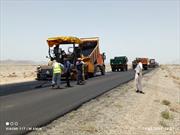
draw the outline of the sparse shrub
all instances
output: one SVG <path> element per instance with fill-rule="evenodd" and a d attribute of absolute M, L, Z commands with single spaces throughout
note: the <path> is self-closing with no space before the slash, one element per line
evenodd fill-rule
<path fill-rule="evenodd" d="M 153 101 L 159 103 L 161 101 L 157 99 Z"/>
<path fill-rule="evenodd" d="M 163 127 L 170 127 L 164 122 L 166 121 L 160 121 L 159 124 Z"/>
<path fill-rule="evenodd" d="M 13 73 L 8 75 L 7 77 L 17 77 L 16 73 L 14 71 Z"/>
<path fill-rule="evenodd" d="M 165 69 L 162 65 L 161 68 L 162 70 L 166 70 Z"/>
<path fill-rule="evenodd" d="M 88 132 L 92 134 L 97 133 L 95 132 L 99 132 L 98 131 L 95 126 L 91 125 L 83 125 L 81 128 L 81 130 Z"/>
<path fill-rule="evenodd" d="M 170 114 L 168 110 L 163 111 L 161 112 L 161 116 L 165 119 L 172 119 L 173 118 Z"/>
<path fill-rule="evenodd" d="M 164 100 L 163 99 L 162 104 L 165 105 L 169 106 L 171 104 L 170 101 L 166 100 Z"/>

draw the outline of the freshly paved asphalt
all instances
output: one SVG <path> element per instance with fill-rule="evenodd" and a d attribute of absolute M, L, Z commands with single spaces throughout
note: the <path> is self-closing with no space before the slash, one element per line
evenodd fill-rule
<path fill-rule="evenodd" d="M 30 129 L 28 128 L 34 128 L 42 126 L 47 124 L 61 116 L 74 109 L 75 109 L 84 103 L 116 87 L 133 79 L 134 77 L 134 70 L 130 70 L 126 72 L 109 72 L 104 76 L 100 76 L 89 79 L 85 85 L 76 85 L 75 82 L 72 82 L 73 87 L 69 88 L 65 88 L 64 84 L 62 85 L 63 89 L 52 89 L 46 85 L 46 87 L 35 89 L 34 87 L 42 83 L 33 82 L 22 85 L 18 84 L 15 88 L 10 86 L 1 86 L 0 107 L 0 134 L 4 135 L 9 134 L 23 134 L 27 133 Z M 13 90 L 11 95 L 10 90 Z M 149 72 L 151 70 L 145 72 Z M 33 84 L 30 86 L 28 85 Z M 27 89 L 27 91 L 24 90 Z"/>

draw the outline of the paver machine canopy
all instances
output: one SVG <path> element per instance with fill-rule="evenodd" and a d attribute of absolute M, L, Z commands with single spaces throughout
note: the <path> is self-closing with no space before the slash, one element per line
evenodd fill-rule
<path fill-rule="evenodd" d="M 58 37 L 48 38 L 47 42 L 49 47 L 49 56 L 51 61 L 55 59 L 56 60 L 59 62 L 63 63 L 64 62 L 64 58 L 67 57 L 69 58 L 72 63 L 76 63 L 75 62 L 78 56 L 79 58 L 80 56 L 80 51 L 79 47 L 76 46 L 76 44 L 80 44 L 81 42 L 81 40 L 79 38 L 70 36 L 62 36 Z M 61 48 L 59 47 L 62 45 L 66 45 L 68 44 L 72 44 L 73 46 L 74 47 L 69 47 L 68 50 L 68 54 Z M 73 51 L 70 51 L 70 49 L 73 49 Z M 52 47 L 52 51 L 51 49 Z"/>

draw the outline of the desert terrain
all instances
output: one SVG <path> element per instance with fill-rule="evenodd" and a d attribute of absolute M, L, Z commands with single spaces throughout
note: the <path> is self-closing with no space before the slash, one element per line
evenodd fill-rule
<path fill-rule="evenodd" d="M 95 135 L 180 135 L 180 65 L 163 65 L 151 72 L 143 76 L 143 90 L 146 94 L 135 93 L 134 80 L 128 83 L 116 88 L 93 100 L 81 106 L 79 109 L 75 110 L 56 120 L 44 127 L 42 127 L 40 131 L 35 131 L 28 134 L 33 135 Z"/>
<path fill-rule="evenodd" d="M 37 65 L 27 64 L 28 65 L 16 64 L 1 64 L 0 67 L 0 84 L 5 84 L 16 83 L 20 82 L 31 81 L 35 80 L 36 76 L 36 71 Z"/>

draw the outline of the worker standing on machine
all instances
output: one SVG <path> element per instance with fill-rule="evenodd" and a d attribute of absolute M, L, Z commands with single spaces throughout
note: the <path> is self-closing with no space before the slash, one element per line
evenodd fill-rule
<path fill-rule="evenodd" d="M 64 58 L 65 61 L 64 62 L 65 73 L 66 79 L 66 83 L 67 83 L 66 87 L 71 87 L 70 82 L 71 69 L 72 65 L 68 59 L 69 58 Z"/>
<path fill-rule="evenodd" d="M 81 58 L 78 58 L 76 63 L 77 75 L 77 84 L 79 85 L 83 84 L 83 79 L 84 81 L 83 77 L 84 72 L 83 74 L 84 71 L 83 67 L 84 65 L 82 64 L 84 64 Z"/>
<path fill-rule="evenodd" d="M 60 89 L 61 79 L 61 75 L 63 71 L 64 67 L 61 63 L 59 63 L 55 60 L 53 60 L 53 66 L 52 64 L 53 70 L 52 85 L 53 89 L 54 88 L 56 84 L 57 86 L 57 88 Z"/>

